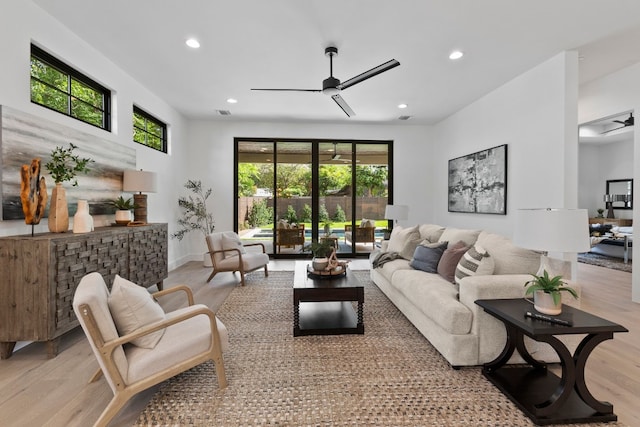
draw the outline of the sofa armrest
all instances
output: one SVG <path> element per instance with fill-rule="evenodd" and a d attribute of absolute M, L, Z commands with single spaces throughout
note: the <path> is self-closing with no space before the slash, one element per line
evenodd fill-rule
<path fill-rule="evenodd" d="M 380 251 L 382 252 L 386 252 L 389 244 L 389 240 L 383 240 L 381 243 Z"/>

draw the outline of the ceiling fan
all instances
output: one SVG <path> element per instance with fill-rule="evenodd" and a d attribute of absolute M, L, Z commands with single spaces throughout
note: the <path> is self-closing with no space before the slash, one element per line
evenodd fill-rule
<path fill-rule="evenodd" d="M 260 88 L 255 88 L 250 90 L 271 91 L 288 91 L 311 92 L 321 92 L 331 96 L 336 103 L 345 113 L 349 117 L 355 116 L 355 113 L 340 95 L 340 92 L 352 86 L 393 68 L 400 65 L 398 61 L 394 59 L 388 61 L 356 76 L 348 80 L 343 83 L 338 79 L 333 76 L 333 57 L 338 54 L 338 48 L 331 46 L 325 49 L 325 55 L 329 56 L 330 62 L 330 76 L 322 81 L 322 89 L 296 89 L 284 88 L 280 89 Z"/>
<path fill-rule="evenodd" d="M 613 120 L 613 122 L 618 123 L 624 125 L 619 127 L 602 132 L 601 134 L 606 134 L 606 133 L 625 128 L 625 127 L 634 126 L 634 120 L 633 113 L 630 113 L 630 117 L 623 121 L 619 120 Z"/>

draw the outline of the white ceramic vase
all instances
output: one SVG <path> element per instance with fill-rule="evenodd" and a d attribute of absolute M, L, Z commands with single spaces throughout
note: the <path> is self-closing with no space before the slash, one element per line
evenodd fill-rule
<path fill-rule="evenodd" d="M 557 315 L 561 314 L 562 310 L 562 304 L 561 299 L 556 305 L 551 294 L 540 290 L 534 292 L 534 308 L 541 313 L 549 315 Z"/>
<path fill-rule="evenodd" d="M 129 210 L 116 210 L 115 215 L 115 220 L 116 224 L 125 225 L 132 221 L 131 220 L 131 211 Z"/>
<path fill-rule="evenodd" d="M 312 266 L 315 271 L 322 271 L 327 267 L 329 262 L 328 258 L 324 257 L 322 258 L 313 258 L 312 262 Z"/>
<path fill-rule="evenodd" d="M 87 200 L 78 200 L 77 205 L 77 210 L 74 216 L 73 225 L 73 233 L 86 233 L 90 232 L 94 230 L 93 219 L 89 212 L 89 206 Z"/>

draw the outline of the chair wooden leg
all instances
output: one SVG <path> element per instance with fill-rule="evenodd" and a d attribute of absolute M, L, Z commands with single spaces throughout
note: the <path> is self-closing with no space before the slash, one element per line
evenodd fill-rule
<path fill-rule="evenodd" d="M 130 393 L 122 392 L 116 394 L 109 403 L 98 419 L 94 425 L 94 427 L 104 427 L 108 426 L 110 422 L 118 413 L 131 397 L 129 394 Z"/>
<path fill-rule="evenodd" d="M 264 267 L 265 277 L 268 277 L 268 269 L 266 264 Z"/>
<path fill-rule="evenodd" d="M 92 377 L 90 378 L 89 383 L 92 383 L 98 380 L 103 374 L 102 370 L 101 368 L 97 368 L 99 369 L 94 373 Z"/>
<path fill-rule="evenodd" d="M 210 275 L 206 282 L 207 282 L 207 283 L 211 281 L 213 277 L 217 274 L 217 270 L 214 269 Z"/>
<path fill-rule="evenodd" d="M 241 276 L 241 286 L 245 286 L 245 275 L 244 271 L 241 270 L 240 272 Z"/>

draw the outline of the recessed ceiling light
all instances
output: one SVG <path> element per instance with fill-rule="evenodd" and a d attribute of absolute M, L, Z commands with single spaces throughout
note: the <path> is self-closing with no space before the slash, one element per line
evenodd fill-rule
<path fill-rule="evenodd" d="M 186 45 L 190 47 L 195 49 L 200 47 L 200 45 L 199 41 L 193 38 L 191 38 L 185 41 Z"/>
<path fill-rule="evenodd" d="M 464 52 L 458 51 L 457 50 L 452 52 L 451 52 L 448 59 L 455 60 L 462 58 L 464 54 L 462 53 Z"/>
<path fill-rule="evenodd" d="M 227 103 L 234 104 L 238 102 L 237 99 L 232 98 L 228 98 L 226 101 Z"/>
<path fill-rule="evenodd" d="M 402 103 L 398 105 L 398 108 L 403 109 L 407 108 L 408 106 L 407 104 L 403 103 Z"/>

